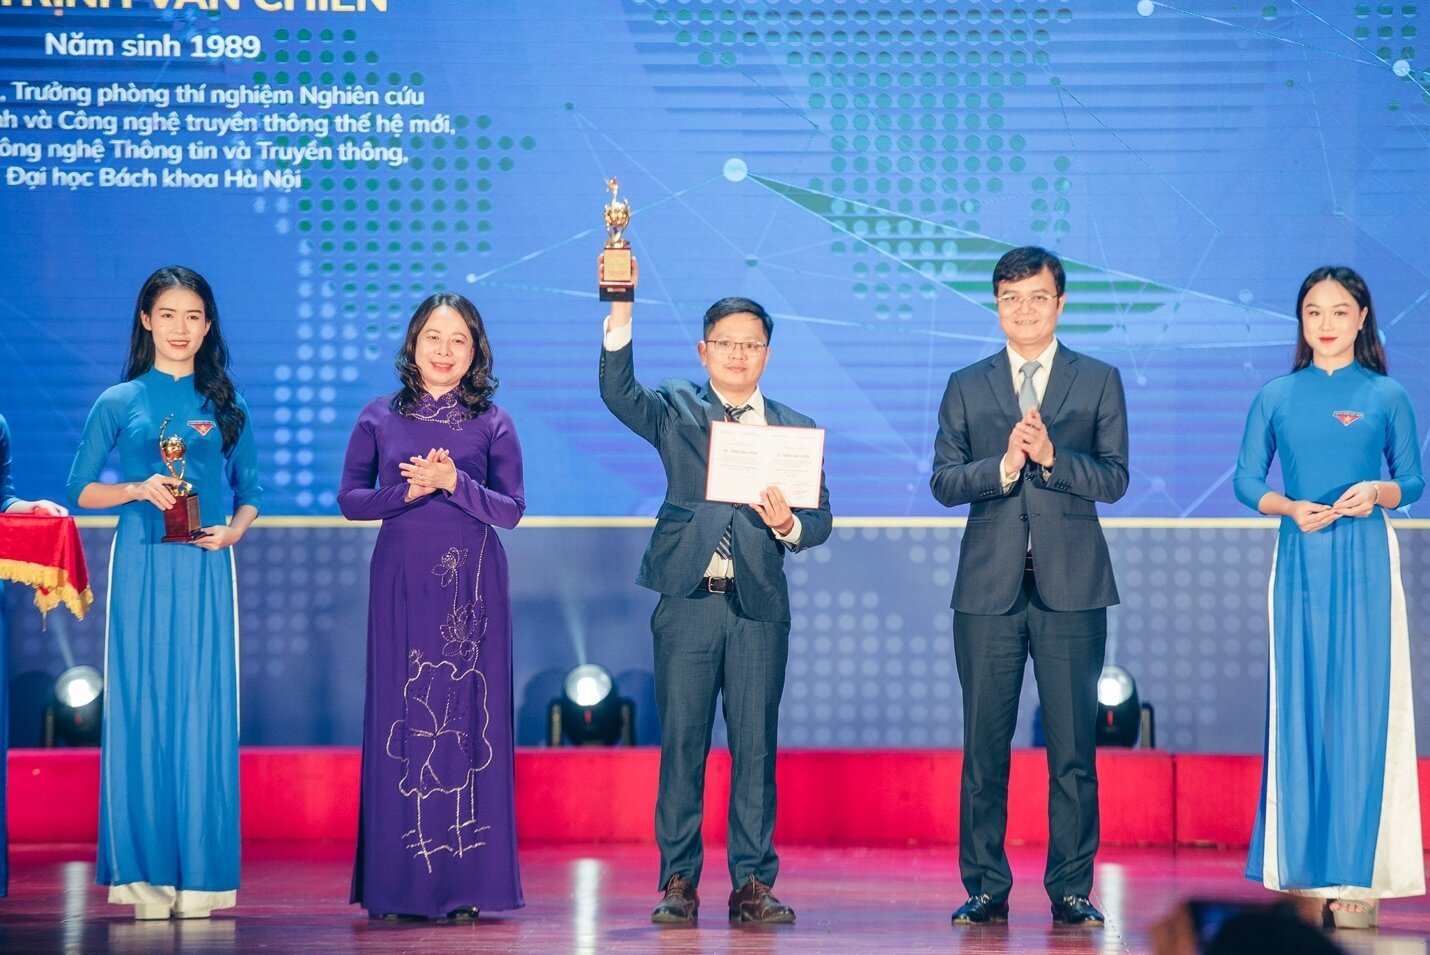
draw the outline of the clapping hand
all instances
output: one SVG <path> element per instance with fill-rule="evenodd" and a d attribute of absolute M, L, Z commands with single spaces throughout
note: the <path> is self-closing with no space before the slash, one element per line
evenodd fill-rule
<path fill-rule="evenodd" d="M 1054 451 L 1046 425 L 1042 420 L 1037 408 L 1029 408 L 1013 431 L 1010 437 L 1010 444 L 1015 439 L 1028 460 L 1045 467 L 1050 467 L 1054 459 Z"/>
<path fill-rule="evenodd" d="M 412 456 L 408 462 L 399 464 L 399 470 L 409 484 L 404 500 L 410 502 L 441 489 L 450 492 L 455 491 L 457 478 L 456 466 L 445 448 L 430 449 L 426 456 Z"/>
<path fill-rule="evenodd" d="M 1021 429 L 1022 421 L 1012 429 L 1009 435 L 1007 450 L 1002 460 L 1002 469 L 1005 474 L 1016 474 L 1022 471 L 1027 461 L 1027 455 L 1024 449 Z"/>
<path fill-rule="evenodd" d="M 1009 434 L 1007 449 L 1002 459 L 1001 467 L 1005 475 L 1020 472 L 1029 460 L 1044 467 L 1050 467 L 1054 459 L 1054 450 L 1046 426 L 1036 408 L 1030 407 Z"/>

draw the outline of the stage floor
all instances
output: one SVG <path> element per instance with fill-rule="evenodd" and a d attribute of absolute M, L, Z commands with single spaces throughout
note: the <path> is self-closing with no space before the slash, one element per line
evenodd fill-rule
<path fill-rule="evenodd" d="M 92 846 L 22 846 L 11 849 L 11 896 L 0 901 L 0 952 L 146 953 L 335 952 L 746 953 L 1075 953 L 1151 953 L 1148 927 L 1182 897 L 1265 899 L 1268 894 L 1241 878 L 1242 851 L 1111 848 L 1100 853 L 1094 897 L 1110 919 L 1103 931 L 1052 926 L 1041 882 L 1044 855 L 1041 846 L 1011 850 L 1016 880 L 1007 926 L 954 929 L 949 914 L 963 899 L 953 848 L 919 849 L 784 848 L 777 895 L 796 909 L 799 923 L 789 927 L 730 927 L 725 918 L 726 879 L 721 846 L 708 846 L 702 919 L 697 927 L 656 927 L 647 920 L 655 901 L 656 851 L 647 845 L 535 846 L 522 850 L 522 868 L 527 907 L 515 912 L 486 914 L 475 924 L 372 922 L 346 903 L 351 853 L 349 845 L 261 844 L 246 848 L 240 904 L 208 921 L 134 922 L 126 909 L 106 904 L 104 890 L 94 886 Z M 1336 940 L 1352 952 L 1424 955 L 1430 930 L 1430 901 L 1424 898 L 1386 903 L 1379 933 L 1339 932 Z"/>

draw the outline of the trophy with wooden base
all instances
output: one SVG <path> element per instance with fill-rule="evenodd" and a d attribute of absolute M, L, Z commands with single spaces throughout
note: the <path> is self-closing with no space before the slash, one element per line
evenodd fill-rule
<path fill-rule="evenodd" d="M 169 472 L 174 478 L 174 483 L 169 485 L 175 497 L 175 504 L 164 511 L 165 534 L 161 541 L 190 543 L 203 535 L 198 496 L 194 491 L 191 483 L 184 480 L 186 465 L 186 444 L 178 434 L 165 436 L 165 429 L 174 416 L 170 415 L 162 422 L 158 442 L 160 456 Z"/>
<path fill-rule="evenodd" d="M 614 177 L 607 181 L 607 187 L 611 194 L 611 201 L 604 206 L 605 221 L 608 237 L 603 250 L 601 277 L 599 283 L 599 297 L 601 301 L 633 302 L 634 296 L 632 253 L 629 242 L 622 234 L 629 225 L 631 214 L 629 200 L 617 198 L 618 182 Z"/>

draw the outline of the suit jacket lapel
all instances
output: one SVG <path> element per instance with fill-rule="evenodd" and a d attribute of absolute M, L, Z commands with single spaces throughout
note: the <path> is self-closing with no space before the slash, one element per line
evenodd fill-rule
<path fill-rule="evenodd" d="M 707 430 L 710 423 L 727 420 L 723 403 L 716 394 L 708 381 L 701 389 L 699 393 L 705 404 L 707 416 Z"/>
<path fill-rule="evenodd" d="M 1069 392 L 1077 373 L 1076 366 L 1078 354 L 1060 344 L 1056 352 L 1049 374 L 1049 379 L 1040 408 L 1040 415 L 1045 422 L 1050 422 L 1056 419 L 1057 415 Z"/>
<path fill-rule="evenodd" d="M 1001 350 L 990 358 L 987 375 L 990 387 L 1000 408 L 1011 422 L 1016 423 L 1021 417 L 1018 408 L 1017 398 L 1013 389 L 1011 373 L 1006 350 Z"/>

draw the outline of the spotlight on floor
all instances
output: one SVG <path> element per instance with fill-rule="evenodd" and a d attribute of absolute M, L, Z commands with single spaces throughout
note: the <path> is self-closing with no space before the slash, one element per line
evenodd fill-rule
<path fill-rule="evenodd" d="M 580 746 L 614 745 L 618 742 L 634 746 L 634 703 L 620 696 L 613 677 L 604 667 L 590 663 L 579 665 L 568 672 L 564 680 L 562 697 L 552 700 L 549 709 L 548 744 L 555 747 L 567 743 Z"/>
<path fill-rule="evenodd" d="M 103 708 L 103 677 L 95 667 L 82 665 L 66 669 L 55 682 L 53 700 L 45 707 L 43 745 L 53 747 L 59 739 L 71 746 L 97 746 L 100 742 L 101 721 Z"/>
<path fill-rule="evenodd" d="M 1098 682 L 1098 718 L 1096 730 L 1096 743 L 1100 746 L 1132 747 L 1136 745 L 1143 722 L 1143 708 L 1139 699 L 1135 681 L 1129 671 L 1122 667 L 1114 665 L 1105 665 Z"/>

